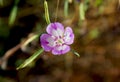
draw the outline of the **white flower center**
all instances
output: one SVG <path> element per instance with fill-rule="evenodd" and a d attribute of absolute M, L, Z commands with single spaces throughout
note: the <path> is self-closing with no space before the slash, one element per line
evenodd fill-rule
<path fill-rule="evenodd" d="M 55 43 L 56 43 L 57 46 L 60 46 L 64 44 L 64 42 L 63 38 L 58 38 Z"/>

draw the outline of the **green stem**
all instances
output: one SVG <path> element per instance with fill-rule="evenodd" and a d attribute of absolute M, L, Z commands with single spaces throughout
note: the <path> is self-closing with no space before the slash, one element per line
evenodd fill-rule
<path fill-rule="evenodd" d="M 35 35 L 31 37 L 27 40 L 25 42 L 23 45 L 24 46 L 26 46 L 31 42 L 36 39 L 41 35 L 38 34 L 36 35 Z"/>
<path fill-rule="evenodd" d="M 41 48 L 42 49 L 40 49 L 37 51 L 31 56 L 27 59 L 18 67 L 17 66 L 17 70 L 21 69 L 27 66 L 28 65 L 40 55 L 41 55 L 41 53 L 45 50 Z"/>

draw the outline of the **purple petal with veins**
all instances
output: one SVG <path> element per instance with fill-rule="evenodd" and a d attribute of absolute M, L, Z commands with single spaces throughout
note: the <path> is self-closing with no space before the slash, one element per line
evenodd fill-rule
<path fill-rule="evenodd" d="M 64 37 L 65 43 L 69 45 L 70 44 L 72 44 L 74 40 L 74 35 L 72 29 L 69 27 L 68 26 L 65 30 Z"/>
<path fill-rule="evenodd" d="M 54 46 L 54 40 L 50 35 L 46 34 L 42 34 L 40 39 L 41 43 L 41 45 L 45 51 L 51 51 Z"/>
<path fill-rule="evenodd" d="M 46 30 L 48 34 L 58 37 L 63 35 L 64 30 L 64 26 L 60 23 L 57 22 L 53 23 L 52 23 L 48 25 Z"/>
<path fill-rule="evenodd" d="M 55 55 L 59 55 L 64 54 L 70 51 L 70 47 L 67 45 L 64 45 L 60 46 L 56 46 L 52 51 L 53 54 Z"/>

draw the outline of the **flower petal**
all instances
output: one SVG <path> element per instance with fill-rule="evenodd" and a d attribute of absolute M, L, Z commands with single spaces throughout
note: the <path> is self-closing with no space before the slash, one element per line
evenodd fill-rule
<path fill-rule="evenodd" d="M 65 43 L 69 45 L 73 43 L 74 41 L 74 34 L 71 28 L 69 27 L 68 27 L 65 29 L 64 38 Z"/>
<path fill-rule="evenodd" d="M 42 48 L 46 51 L 51 51 L 55 45 L 54 42 L 55 42 L 53 37 L 51 35 L 47 34 L 42 34 L 40 38 Z"/>
<path fill-rule="evenodd" d="M 52 51 L 53 54 L 56 55 L 61 55 L 66 53 L 70 51 L 70 47 L 67 45 L 64 45 L 60 46 L 56 46 Z"/>
<path fill-rule="evenodd" d="M 55 22 L 56 23 L 51 23 L 48 25 L 46 30 L 49 35 L 50 33 L 50 35 L 58 37 L 63 35 L 64 31 L 64 27 L 61 23 Z"/>

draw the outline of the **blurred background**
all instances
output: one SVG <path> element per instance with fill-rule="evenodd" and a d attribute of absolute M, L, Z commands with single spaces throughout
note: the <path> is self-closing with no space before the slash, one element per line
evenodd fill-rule
<path fill-rule="evenodd" d="M 40 43 L 39 38 L 34 40 L 30 42 L 26 45 L 22 45 L 26 40 L 35 35 L 44 33 L 47 25 L 44 14 L 45 14 L 44 7 L 44 0 L 0 0 L 0 82 L 120 82 L 120 0 L 47 0 L 51 23 L 57 21 L 62 23 L 65 27 L 70 26 L 73 30 L 75 34 L 75 38 L 74 43 L 70 47 L 80 54 L 80 57 L 76 56 L 74 53 L 70 52 L 65 55 L 55 56 L 48 52 L 44 52 L 27 67 L 23 68 L 25 69 L 16 70 L 16 66 L 17 67 L 30 56 L 40 47 Z"/>

